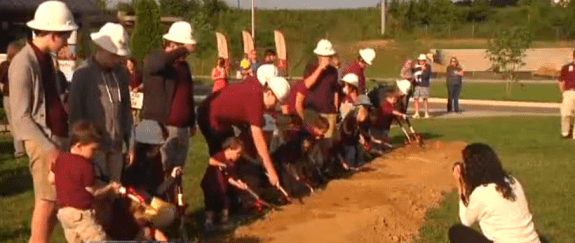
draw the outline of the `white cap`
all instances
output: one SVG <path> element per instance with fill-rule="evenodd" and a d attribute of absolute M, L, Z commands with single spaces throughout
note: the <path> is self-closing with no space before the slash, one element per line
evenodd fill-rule
<path fill-rule="evenodd" d="M 165 141 L 162 129 L 157 121 L 151 120 L 142 120 L 135 128 L 135 138 L 136 142 L 140 143 L 158 145 L 165 143 Z"/>
<path fill-rule="evenodd" d="M 418 58 L 418 60 L 427 60 L 427 56 L 424 54 L 420 54 Z"/>
<path fill-rule="evenodd" d="M 366 48 L 359 51 L 359 53 L 361 57 L 368 65 L 372 65 L 372 63 L 375 58 L 376 54 L 374 50 L 370 48 Z"/>
<path fill-rule="evenodd" d="M 90 35 L 95 44 L 101 48 L 111 53 L 115 54 L 119 56 L 129 56 L 130 52 L 128 44 L 129 40 L 129 36 L 127 32 L 122 25 L 114 23 L 106 23 L 99 31 Z"/>
<path fill-rule="evenodd" d="M 170 28 L 167 34 L 163 35 L 164 39 L 178 43 L 187 44 L 196 44 L 196 40 L 193 38 L 192 33 L 193 31 L 191 26 L 188 22 L 182 21 L 178 21 L 174 23 L 173 23 Z"/>
<path fill-rule="evenodd" d="M 40 4 L 35 12 L 34 19 L 28 22 L 27 21 L 27 26 L 35 30 L 50 31 L 64 32 L 71 31 L 78 29 L 78 27 L 74 21 L 73 15 L 66 5 L 66 4 L 61 1 L 47 1 Z"/>
<path fill-rule="evenodd" d="M 276 66 L 272 64 L 265 64 L 260 66 L 257 70 L 257 79 L 259 80 L 262 85 L 264 85 L 272 78 L 278 76 L 279 71 L 278 70 Z"/>
<path fill-rule="evenodd" d="M 409 80 L 405 80 L 405 79 L 403 80 L 397 80 L 396 83 L 399 90 L 406 96 L 411 87 L 411 82 Z"/>
<path fill-rule="evenodd" d="M 333 48 L 332 44 L 329 40 L 325 39 L 323 39 L 319 41 L 315 50 L 314 49 L 314 53 L 320 56 L 332 56 L 336 54 L 335 50 Z"/>
<path fill-rule="evenodd" d="M 290 86 L 286 79 L 282 77 L 272 77 L 268 82 L 268 86 L 272 91 L 276 97 L 280 102 L 283 102 L 288 95 L 290 91 Z"/>
<path fill-rule="evenodd" d="M 350 74 L 346 74 L 341 80 L 346 83 L 350 84 L 356 87 L 360 86 L 359 85 L 359 79 L 357 75 L 353 73 L 348 73 Z"/>

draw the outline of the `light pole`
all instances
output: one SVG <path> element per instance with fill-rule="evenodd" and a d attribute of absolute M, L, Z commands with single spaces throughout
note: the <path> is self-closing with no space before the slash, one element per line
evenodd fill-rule
<path fill-rule="evenodd" d="M 382 0 L 381 3 L 381 34 L 384 35 L 385 33 L 385 27 L 386 11 L 386 7 L 385 0 Z"/>
<path fill-rule="evenodd" d="M 252 33 L 252 38 L 254 41 L 255 43 L 255 0 L 252 0 L 252 31 L 251 35 Z"/>

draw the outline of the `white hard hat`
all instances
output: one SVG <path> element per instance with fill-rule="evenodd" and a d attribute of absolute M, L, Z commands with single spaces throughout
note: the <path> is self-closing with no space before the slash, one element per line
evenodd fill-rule
<path fill-rule="evenodd" d="M 27 26 L 31 28 L 36 30 L 49 31 L 64 32 L 71 31 L 78 29 L 78 27 L 74 21 L 73 15 L 66 5 L 66 4 L 61 1 L 53 1 L 47 1 L 40 4 L 35 12 L 34 19 L 28 22 L 27 21 Z"/>
<path fill-rule="evenodd" d="M 276 97 L 280 102 L 283 102 L 288 95 L 290 91 L 290 86 L 286 79 L 282 77 L 272 77 L 268 82 L 268 86 L 272 91 Z"/>
<path fill-rule="evenodd" d="M 163 35 L 164 39 L 178 43 L 187 44 L 196 44 L 196 40 L 193 38 L 192 33 L 193 31 L 191 26 L 188 22 L 182 21 L 178 21 L 174 23 L 173 23 L 170 28 L 167 34 Z"/>
<path fill-rule="evenodd" d="M 405 95 L 408 93 L 411 87 L 411 82 L 408 80 L 403 79 L 405 80 L 400 80 L 396 81 L 397 86 L 400 91 Z"/>
<path fill-rule="evenodd" d="M 332 44 L 329 40 L 325 39 L 323 39 L 319 41 L 315 50 L 314 51 L 315 54 L 322 56 L 332 56 L 336 54 L 335 50 L 333 48 Z"/>
<path fill-rule="evenodd" d="M 121 56 L 129 56 L 130 52 L 128 44 L 129 40 L 129 36 L 127 32 L 122 25 L 114 23 L 106 23 L 99 31 L 90 35 L 95 44 L 101 48 L 111 53 Z"/>
<path fill-rule="evenodd" d="M 427 56 L 424 54 L 420 54 L 418 58 L 418 60 L 427 60 Z"/>
<path fill-rule="evenodd" d="M 374 50 L 370 48 L 366 48 L 359 51 L 359 53 L 361 57 L 368 65 L 372 65 L 372 63 L 375 58 L 376 54 Z"/>
<path fill-rule="evenodd" d="M 257 78 L 262 85 L 264 85 L 272 78 L 278 76 L 278 72 L 279 72 L 276 66 L 272 64 L 265 64 L 260 66 L 257 70 Z"/>
<path fill-rule="evenodd" d="M 356 87 L 360 86 L 359 85 L 359 79 L 357 75 L 353 73 L 348 73 L 350 74 L 346 74 L 341 80 Z"/>

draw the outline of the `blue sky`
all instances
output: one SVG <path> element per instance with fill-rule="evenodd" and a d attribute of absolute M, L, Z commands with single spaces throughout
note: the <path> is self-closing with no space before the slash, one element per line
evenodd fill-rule
<path fill-rule="evenodd" d="M 381 2 L 381 0 L 256 0 L 256 6 L 261 9 L 329 9 L 352 8 L 356 8 L 375 7 L 377 3 Z M 251 8 L 251 0 L 239 0 L 240 6 L 242 8 Z M 106 0 L 108 7 L 115 6 L 116 3 L 122 1 L 131 1 L 129 0 Z M 238 4 L 238 0 L 223 0 L 230 6 L 235 8 Z"/>

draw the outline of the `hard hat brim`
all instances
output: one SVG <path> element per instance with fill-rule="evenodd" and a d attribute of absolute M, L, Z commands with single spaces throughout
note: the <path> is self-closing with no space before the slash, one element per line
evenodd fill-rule
<path fill-rule="evenodd" d="M 78 27 L 74 22 L 70 25 L 57 26 L 51 27 L 47 27 L 41 24 L 34 20 L 30 20 L 26 25 L 30 28 L 36 30 L 47 31 L 62 32 L 66 32 L 73 31 L 78 29 Z"/>
<path fill-rule="evenodd" d="M 163 38 L 170 41 L 183 44 L 195 44 L 197 43 L 195 39 L 185 39 L 179 38 L 175 36 L 173 36 L 168 33 L 168 34 L 163 35 Z"/>
<path fill-rule="evenodd" d="M 129 49 L 119 48 L 115 46 L 112 42 L 109 37 L 105 38 L 108 36 L 96 32 L 89 35 L 94 43 L 101 48 L 109 52 L 117 55 L 120 56 L 126 57 L 130 55 L 130 51 Z"/>

